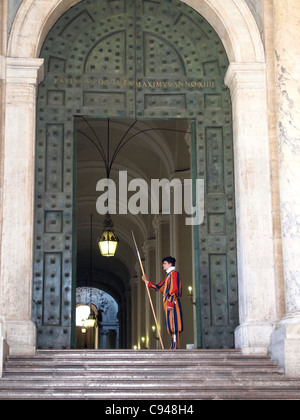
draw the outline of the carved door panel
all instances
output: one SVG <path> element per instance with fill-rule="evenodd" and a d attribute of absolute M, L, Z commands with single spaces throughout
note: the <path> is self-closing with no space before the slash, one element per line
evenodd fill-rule
<path fill-rule="evenodd" d="M 235 222 L 231 103 L 229 90 L 224 86 L 223 81 L 228 65 L 226 54 L 221 42 L 214 30 L 199 14 L 178 0 L 84 0 L 73 7 L 59 19 L 49 33 L 40 54 L 45 60 L 46 78 L 39 88 L 37 112 L 36 182 L 34 272 L 33 298 L 34 304 L 34 318 L 37 325 L 39 348 L 68 348 L 71 344 L 73 296 L 75 274 L 73 266 L 75 233 L 74 228 L 74 115 L 84 115 L 102 117 L 124 117 L 142 119 L 166 119 L 187 118 L 195 121 L 195 141 L 193 155 L 195 176 L 205 179 L 205 222 L 194 232 L 199 239 L 196 245 L 196 268 L 198 344 L 206 348 L 233 347 L 233 329 L 238 325 Z"/>

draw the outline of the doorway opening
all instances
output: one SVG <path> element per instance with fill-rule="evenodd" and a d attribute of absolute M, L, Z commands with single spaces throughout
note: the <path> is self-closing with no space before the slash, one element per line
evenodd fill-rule
<path fill-rule="evenodd" d="M 80 287 L 76 289 L 76 349 L 119 349 L 119 305 L 113 297 L 101 289 L 95 288 L 90 288 Z M 94 319 L 94 324 L 89 325 L 87 320 L 91 313 Z"/>
<path fill-rule="evenodd" d="M 176 186 L 184 186 L 184 180 L 192 180 L 192 141 L 190 120 L 137 120 L 117 118 L 104 119 L 95 117 L 77 116 L 75 120 L 76 154 L 76 267 L 76 290 L 82 290 L 86 287 L 96 290 L 100 290 L 113 298 L 118 308 L 117 316 L 118 327 L 104 324 L 102 308 L 94 304 L 98 311 L 97 320 L 105 339 L 99 335 L 98 348 L 108 348 L 115 345 L 115 348 L 159 348 L 159 344 L 153 328 L 154 323 L 144 285 L 141 280 L 136 254 L 132 241 L 131 230 L 135 234 L 147 274 L 155 282 L 160 281 L 164 275 L 161 268 L 161 258 L 170 255 L 174 256 L 183 281 L 184 288 L 182 300 L 186 329 L 182 336 L 182 348 L 195 343 L 195 307 L 189 295 L 188 288 L 195 287 L 194 276 L 193 227 L 185 223 L 186 215 L 182 206 L 182 214 L 174 214 L 174 198 Z M 102 233 L 105 214 L 109 210 L 113 221 L 115 233 L 120 241 L 115 256 L 110 258 L 104 257 L 100 254 L 97 242 Z M 160 189 L 158 197 L 153 197 L 152 180 L 179 180 L 170 186 L 170 196 L 166 201 Z M 168 344 L 169 338 L 164 330 L 161 296 L 153 295 L 154 304 L 161 328 L 164 342 Z M 107 200 L 106 189 L 97 188 L 103 180 L 110 178 L 116 187 L 114 196 Z M 92 276 L 88 276 L 91 268 L 90 231 L 90 217 L 93 213 L 92 252 Z M 76 305 L 80 303 L 76 298 Z"/>
<path fill-rule="evenodd" d="M 86 286 L 86 274 L 89 270 L 89 218 L 93 212 L 95 238 L 102 233 L 104 216 L 96 207 L 104 196 L 96 188 L 98 181 L 109 177 L 123 194 L 115 194 L 115 213 L 111 214 L 120 243 L 114 259 L 101 257 L 94 240 L 93 279 L 88 282 L 88 287 L 100 288 L 114 297 L 119 306 L 120 332 L 120 348 L 157 346 L 156 336 L 151 331 L 151 315 L 136 263 L 136 257 L 130 234 L 132 229 L 142 253 L 147 274 L 156 281 L 162 278 L 161 258 L 170 254 L 177 257 L 177 266 L 184 283 L 184 311 L 186 328 L 182 345 L 193 344 L 201 348 L 234 348 L 234 329 L 239 325 L 233 138 L 230 90 L 223 84 L 229 63 L 222 41 L 208 22 L 192 8 L 176 0 L 148 2 L 141 0 L 124 2 L 125 7 L 110 7 L 116 2 L 97 0 L 83 0 L 67 11 L 52 27 L 41 50 L 46 72 L 45 80 L 39 86 L 37 111 L 36 185 L 33 302 L 33 318 L 37 325 L 37 348 L 68 348 L 75 345 L 75 288 Z M 185 214 L 166 213 L 161 195 L 153 202 L 157 213 L 133 212 L 132 208 L 145 210 L 149 203 L 137 187 L 143 184 L 149 187 L 153 179 L 179 180 L 179 185 L 186 178 L 203 179 L 205 183 L 205 208 L 204 223 L 197 229 L 185 225 Z M 190 151 L 183 134 L 171 133 L 174 128 L 184 132 L 190 131 L 190 120 L 194 120 L 195 141 Z M 109 142 L 109 159 L 103 156 L 85 134 L 98 144 L 98 137 L 104 140 L 103 152 Z M 115 156 L 113 144 L 131 133 L 133 137 Z M 160 295 L 154 298 L 160 325 L 164 325 Z M 120 173 L 126 174 L 125 188 L 119 188 Z M 193 298 L 186 296 L 186 287 L 193 287 Z M 115 157 L 113 166 L 106 165 Z M 170 196 L 177 193 L 171 189 Z M 146 308 L 141 316 L 141 307 Z"/>

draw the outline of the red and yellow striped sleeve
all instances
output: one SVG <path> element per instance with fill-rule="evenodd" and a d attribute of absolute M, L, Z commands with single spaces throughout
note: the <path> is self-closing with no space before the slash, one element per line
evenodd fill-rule
<path fill-rule="evenodd" d="M 160 282 L 156 284 L 155 284 L 150 281 L 149 280 L 148 287 L 149 289 L 153 289 L 162 293 L 164 293 L 164 289 L 163 287 L 165 284 L 165 280 L 167 279 L 165 279 Z"/>

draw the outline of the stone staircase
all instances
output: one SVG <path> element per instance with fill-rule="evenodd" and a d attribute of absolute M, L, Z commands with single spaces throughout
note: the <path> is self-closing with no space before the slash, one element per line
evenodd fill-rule
<path fill-rule="evenodd" d="M 4 370 L 4 375 L 0 382 L 0 400 L 14 399 L 39 400 L 58 400 L 81 399 L 114 400 L 200 400 L 208 399 L 243 400 L 257 400 L 261 399 L 294 400 L 300 399 L 300 380 L 286 378 L 269 357 L 246 357 L 236 350 L 196 350 L 192 351 L 130 350 L 109 351 L 103 350 L 46 350 L 37 352 L 34 357 L 9 357 Z"/>

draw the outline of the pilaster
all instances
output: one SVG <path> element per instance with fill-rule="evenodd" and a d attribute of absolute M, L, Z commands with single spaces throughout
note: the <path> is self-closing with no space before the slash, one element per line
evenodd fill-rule
<path fill-rule="evenodd" d="M 131 295 L 131 333 L 132 347 L 134 346 L 138 346 L 138 321 L 137 323 L 138 315 L 138 279 L 137 277 L 133 277 L 130 281 Z"/>
<path fill-rule="evenodd" d="M 148 348 L 159 348 L 158 345 L 159 344 L 157 340 L 155 340 L 154 335 L 152 331 L 152 325 L 155 325 L 155 323 L 150 305 L 148 294 L 146 289 L 144 286 L 144 310 L 142 307 L 142 313 L 145 319 L 146 336 L 147 344 L 146 342 Z M 143 245 L 142 249 L 145 255 L 145 272 L 147 276 L 151 281 L 155 278 L 156 264 L 155 239 L 151 239 L 146 241 Z M 152 299 L 157 296 L 154 297 L 152 293 Z"/>
<path fill-rule="evenodd" d="M 265 63 L 231 63 L 224 81 L 230 89 L 232 98 L 235 166 L 237 233 L 239 289 L 240 324 L 235 333 L 236 347 L 241 348 L 245 354 L 266 354 L 270 343 L 273 326 L 276 316 L 276 289 L 274 271 L 274 245 L 272 239 L 273 228 L 271 182 L 268 133 L 267 116 L 266 75 Z"/>
<path fill-rule="evenodd" d="M 156 242 L 156 279 L 151 280 L 154 282 L 158 282 L 162 280 L 164 275 L 162 268 L 162 259 L 170 254 L 170 215 L 166 214 L 160 214 L 154 216 L 152 223 L 155 232 Z M 164 343 L 169 343 L 169 338 L 166 331 L 166 328 L 163 327 L 165 323 L 164 316 L 162 301 L 160 296 L 156 293 L 156 305 L 155 310 L 159 324 L 161 329 L 162 339 Z"/>
<path fill-rule="evenodd" d="M 35 350 L 35 327 L 31 320 L 32 296 L 32 266 L 34 202 L 35 134 L 36 104 L 36 87 L 43 77 L 43 59 L 26 59 L 6 58 L 5 81 L 6 86 L 5 99 L 5 116 L 3 148 L 4 152 L 2 192 L 3 203 L 2 212 L 3 221 L 2 226 L 0 290 L 1 315 L 5 318 L 8 342 L 11 354 L 32 354 Z"/>

